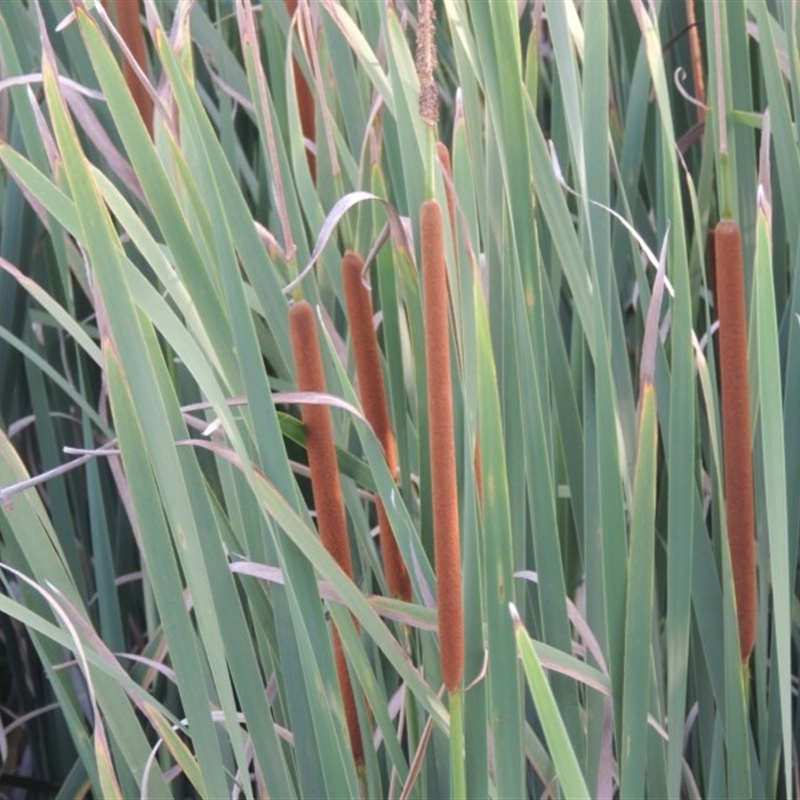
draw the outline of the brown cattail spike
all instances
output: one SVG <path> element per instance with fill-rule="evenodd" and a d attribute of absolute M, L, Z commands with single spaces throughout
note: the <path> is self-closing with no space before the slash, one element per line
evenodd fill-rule
<path fill-rule="evenodd" d="M 356 253 L 347 252 L 342 261 L 344 289 L 359 385 L 359 392 L 366 417 L 382 446 L 390 473 L 396 479 L 398 472 L 396 441 L 392 430 L 380 361 L 380 353 L 373 323 L 373 315 L 370 294 L 362 281 L 363 261 Z M 379 499 L 376 501 L 381 545 L 385 575 L 391 596 L 407 601 L 411 600 L 411 586 L 408 574 L 382 503 Z"/>
<path fill-rule="evenodd" d="M 720 361 L 724 452 L 724 470 L 728 534 L 735 594 L 742 662 L 748 661 L 755 642 L 757 613 L 753 483 L 745 311 L 743 262 L 740 231 L 736 222 L 721 219 L 715 230 L 716 287 L 719 319 Z"/>
<path fill-rule="evenodd" d="M 326 405 L 305 404 L 300 408 L 306 434 L 308 457 L 319 532 L 324 545 L 349 577 L 353 576 L 342 493 L 338 477 L 338 470 L 330 412 Z M 317 335 L 314 310 L 305 300 L 293 304 L 289 314 L 291 338 L 299 388 L 302 392 L 324 393 L 326 389 L 322 362 Z"/>
<path fill-rule="evenodd" d="M 138 66 L 146 73 L 147 67 L 143 30 L 139 16 L 139 0 L 117 0 L 116 5 L 117 24 L 120 35 L 125 42 Z M 153 101 L 146 88 L 134 71 L 130 63 L 126 59 L 123 66 L 125 81 L 143 120 L 151 137 L 153 133 Z"/>
<path fill-rule="evenodd" d="M 352 579 L 353 574 L 342 492 L 339 480 L 334 438 L 329 408 L 325 405 L 303 404 L 301 410 L 306 436 L 306 442 L 313 494 L 319 533 L 324 546 L 348 576 Z M 289 312 L 290 331 L 299 391 L 304 392 L 325 393 L 326 386 L 313 309 L 305 300 L 294 304 Z M 352 749 L 357 763 L 363 763 L 364 755 L 355 702 L 344 653 L 338 633 L 334 628 L 333 637 L 335 661 Z"/>
<path fill-rule="evenodd" d="M 453 410 L 449 348 L 447 276 L 444 247 L 444 227 L 441 207 L 435 199 L 422 203 L 420 214 L 426 360 L 435 556 L 442 677 L 450 694 L 459 688 L 464 668 L 464 639 L 459 530 L 459 515 L 455 457 Z"/>

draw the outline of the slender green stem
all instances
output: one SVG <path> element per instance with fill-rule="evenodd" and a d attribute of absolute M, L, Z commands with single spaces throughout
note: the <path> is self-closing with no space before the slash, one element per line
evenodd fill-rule
<path fill-rule="evenodd" d="M 727 152 L 722 152 L 719 157 L 719 182 L 720 188 L 719 192 L 720 204 L 720 218 L 733 218 L 732 201 L 732 192 L 731 187 L 732 183 L 731 172 L 730 159 Z"/>
<path fill-rule="evenodd" d="M 437 157 L 436 152 L 437 133 L 435 127 L 431 126 L 427 126 L 425 141 L 425 151 L 424 155 L 425 167 L 425 200 L 430 200 L 435 198 L 435 173 Z"/>
<path fill-rule="evenodd" d="M 750 676 L 750 664 L 749 659 L 741 663 L 741 680 L 742 684 L 745 709 L 749 709 L 750 705 L 751 685 Z"/>
<path fill-rule="evenodd" d="M 357 764 L 356 766 L 360 795 L 361 798 L 369 798 L 370 794 L 368 786 L 368 779 L 365 764 Z"/>
<path fill-rule="evenodd" d="M 415 753 L 420 742 L 423 723 L 421 723 L 417 702 L 413 694 L 407 692 L 405 698 L 406 720 L 406 736 L 409 754 Z M 419 631 L 406 628 L 406 651 L 411 655 L 412 659 L 421 658 L 422 648 L 420 640 Z M 421 792 L 415 787 L 411 795 L 412 799 L 421 797 Z"/>
<path fill-rule="evenodd" d="M 460 800 L 466 797 L 466 779 L 464 755 L 464 743 L 462 711 L 463 690 L 459 688 L 456 692 L 451 693 L 449 697 L 450 729 L 451 792 L 451 797 Z"/>

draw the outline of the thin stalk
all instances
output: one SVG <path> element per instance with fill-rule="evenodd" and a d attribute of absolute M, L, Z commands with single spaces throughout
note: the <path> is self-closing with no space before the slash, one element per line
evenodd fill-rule
<path fill-rule="evenodd" d="M 342 261 L 343 282 L 359 386 L 359 393 L 366 417 L 382 446 L 391 475 L 396 480 L 399 472 L 396 442 L 389 415 L 378 344 L 373 322 L 373 313 L 370 293 L 362 281 L 363 261 L 357 253 L 347 252 Z M 411 585 L 408 572 L 404 563 L 382 502 L 376 498 L 380 540 L 385 576 L 391 596 L 409 602 L 411 598 Z"/>
<path fill-rule="evenodd" d="M 457 255 L 456 216 L 456 201 L 452 175 L 451 161 L 449 151 L 446 145 L 439 140 L 436 144 L 437 157 L 444 174 L 445 182 L 445 192 L 453 243 L 453 252 Z"/>
<path fill-rule="evenodd" d="M 436 136 L 435 129 L 429 129 L 426 131 L 425 142 L 425 184 L 424 188 L 426 201 L 435 198 L 435 173 L 436 149 Z"/>
<path fill-rule="evenodd" d="M 329 408 L 325 405 L 302 404 L 301 414 L 305 429 L 308 459 L 319 534 L 324 546 L 352 581 L 353 574 L 342 492 L 339 479 L 334 438 Z M 323 367 L 317 334 L 314 310 L 305 300 L 294 303 L 289 312 L 290 331 L 299 391 L 303 392 L 324 393 L 326 389 Z M 338 632 L 334 626 L 333 639 L 335 662 L 352 750 L 357 766 L 364 766 L 364 753 L 355 700 L 344 653 Z"/>
<path fill-rule="evenodd" d="M 741 236 L 738 224 L 731 220 L 720 220 L 715 231 L 716 284 L 720 330 L 720 364 L 723 426 L 724 468 L 728 537 L 735 593 L 741 659 L 744 664 L 748 661 L 755 642 L 757 613 L 753 482 L 745 310 L 744 281 Z"/>
<path fill-rule="evenodd" d="M 461 691 L 457 691 L 450 694 L 449 699 L 450 731 L 451 797 L 457 800 L 461 800 L 467 798 L 466 785 L 466 776 L 464 754 L 463 707 L 463 696 Z"/>

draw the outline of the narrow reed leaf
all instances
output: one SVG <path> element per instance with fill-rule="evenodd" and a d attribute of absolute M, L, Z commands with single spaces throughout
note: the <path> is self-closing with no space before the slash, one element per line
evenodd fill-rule
<path fill-rule="evenodd" d="M 88 415 L 99 430 L 107 430 L 107 426 L 94 409 L 86 403 L 86 399 L 82 397 L 77 387 L 74 386 L 58 372 L 55 365 L 49 363 L 30 346 L 11 333 L 5 328 L 0 327 L 0 339 L 7 342 L 25 356 L 30 363 L 40 370 L 74 402 L 76 406 Z"/>
<path fill-rule="evenodd" d="M 295 244 L 288 206 L 290 199 L 285 191 L 284 176 L 273 118 L 272 104 L 261 57 L 260 38 L 257 31 L 252 3 L 238 1 L 235 6 L 250 88 L 256 103 L 257 119 L 262 136 L 266 159 L 270 166 L 271 176 L 274 182 L 275 200 L 283 238 L 283 250 L 288 261 L 295 255 Z"/>
<path fill-rule="evenodd" d="M 780 737 L 784 753 L 792 749 L 791 678 L 792 583 L 787 511 L 788 503 L 783 432 L 785 423 L 780 394 L 774 390 L 781 383 L 779 329 L 775 313 L 775 296 L 771 270 L 772 256 L 769 223 L 764 211 L 760 209 L 757 220 L 756 243 L 756 261 L 754 267 L 754 291 L 759 397 L 759 417 L 764 477 L 766 532 L 769 544 L 769 576 L 773 603 L 772 666 L 770 673 L 770 691 L 780 695 Z M 792 785 L 791 767 L 787 759 L 783 771 L 785 785 Z"/>
<path fill-rule="evenodd" d="M 164 239 L 175 257 L 175 265 L 207 327 L 225 330 L 229 327 L 212 280 L 203 263 L 202 251 L 194 237 L 187 218 L 182 208 L 168 171 L 160 160 L 133 101 L 126 91 L 124 81 L 108 45 L 103 39 L 94 21 L 79 10 L 78 22 L 93 64 L 121 138 Z"/>
<path fill-rule="evenodd" d="M 658 263 L 658 267 L 646 320 L 642 344 L 642 353 L 640 361 L 640 388 L 647 383 L 653 383 L 655 375 L 656 363 L 656 352 L 664 289 L 666 279 L 667 237 L 665 237 Z"/>
<path fill-rule="evenodd" d="M 509 612 L 513 621 L 518 651 L 522 661 L 529 689 L 543 728 L 553 762 L 565 795 L 572 800 L 591 797 L 579 762 L 576 756 L 540 660 L 533 643 L 524 627 L 514 604 L 509 603 Z"/>
<path fill-rule="evenodd" d="M 488 665 L 486 701 L 486 719 L 491 720 L 486 746 L 495 753 L 496 764 L 514 771 L 495 778 L 506 796 L 517 796 L 524 783 L 523 770 L 524 749 L 523 734 L 526 722 L 523 711 L 524 700 L 516 662 L 517 648 L 513 625 L 508 615 L 509 597 L 515 598 L 514 573 L 515 565 L 510 539 L 512 524 L 507 454 L 496 365 L 494 359 L 487 312 L 480 284 L 476 281 L 473 285 L 476 326 L 478 373 L 479 429 L 482 439 L 482 468 L 484 487 L 483 526 L 486 533 L 479 545 L 483 553 L 480 578 L 474 583 L 485 591 L 486 652 L 493 658 Z M 473 728 L 473 736 L 483 736 L 483 726 L 476 732 Z M 471 690 L 466 694 L 469 701 L 472 697 Z"/>
<path fill-rule="evenodd" d="M 333 0 L 324 0 L 322 6 L 326 12 L 336 24 L 349 43 L 355 56 L 368 75 L 374 88 L 379 94 L 391 115 L 395 115 L 395 101 L 393 88 L 376 54 L 355 21 L 342 4 Z"/>
<path fill-rule="evenodd" d="M 782 50 L 778 45 L 778 38 L 781 34 L 788 33 L 786 41 L 796 52 L 797 44 L 796 32 L 782 31 L 773 24 L 768 5 L 764 0 L 753 4 L 752 12 L 758 24 L 758 37 L 763 47 L 759 49 L 763 62 L 763 75 L 773 132 L 773 142 L 777 159 L 781 166 L 781 174 L 785 170 L 786 179 L 780 182 L 780 189 L 786 209 L 787 219 L 794 219 L 794 215 L 800 210 L 800 156 L 792 145 L 791 127 L 796 124 L 797 108 L 792 117 L 792 102 L 787 95 L 785 77 L 782 73 L 780 61 Z"/>
<path fill-rule="evenodd" d="M 393 6 L 386 10 L 387 61 L 394 95 L 394 108 L 393 121 L 396 126 L 396 147 L 388 154 L 396 190 L 402 193 L 397 204 L 406 209 L 417 209 L 426 197 L 425 193 L 427 180 L 430 176 L 426 156 L 426 136 L 429 131 L 422 122 L 419 112 L 419 83 L 415 70 L 413 58 L 408 46 L 407 36 Z"/>
<path fill-rule="evenodd" d="M 21 187 L 37 198 L 38 202 L 47 209 L 64 228 L 73 235 L 78 232 L 79 224 L 73 201 L 66 193 L 40 171 L 36 166 L 7 144 L 0 143 L 0 158 Z"/>
<path fill-rule="evenodd" d="M 622 745 L 620 755 L 620 792 L 622 797 L 644 797 L 647 756 L 647 724 L 650 693 L 651 653 L 651 629 L 654 598 L 655 513 L 656 501 L 657 449 L 658 445 L 655 389 L 652 382 L 644 381 L 640 402 L 638 450 L 635 470 L 631 513 L 627 601 L 626 605 L 623 713 L 622 726 Z"/>

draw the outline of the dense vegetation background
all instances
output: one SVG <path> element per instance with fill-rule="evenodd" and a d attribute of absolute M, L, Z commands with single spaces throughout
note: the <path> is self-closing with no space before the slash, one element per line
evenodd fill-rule
<path fill-rule="evenodd" d="M 773 1 L 436 0 L 433 49 L 423 0 L 196 0 L 6 0 L 0 6 L 0 788 L 1 796 L 538 797 L 783 797 L 797 794 L 797 548 L 800 529 L 800 228 L 798 5 Z M 421 85 L 440 120 L 418 107 Z"/>

